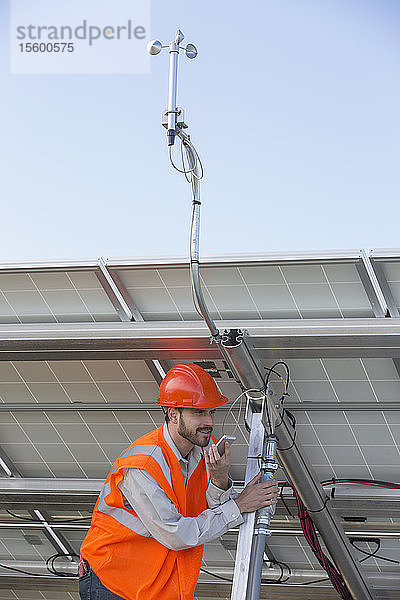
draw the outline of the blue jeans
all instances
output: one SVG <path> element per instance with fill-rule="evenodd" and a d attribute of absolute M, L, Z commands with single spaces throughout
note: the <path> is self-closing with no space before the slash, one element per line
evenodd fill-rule
<path fill-rule="evenodd" d="M 88 573 L 84 576 L 79 579 L 79 591 L 81 600 L 124 600 L 124 599 L 110 591 L 102 584 L 100 580 L 94 572 L 90 569 Z M 121 576 L 125 576 L 122 573 Z"/>

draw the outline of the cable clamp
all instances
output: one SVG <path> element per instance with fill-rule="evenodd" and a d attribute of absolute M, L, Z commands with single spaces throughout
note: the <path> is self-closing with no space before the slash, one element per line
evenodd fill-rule
<path fill-rule="evenodd" d="M 270 522 L 270 518 L 269 515 L 260 515 L 257 520 L 257 525 L 263 524 L 269 526 Z M 267 506 L 266 508 L 268 508 Z"/>
<path fill-rule="evenodd" d="M 268 536 L 272 533 L 270 529 L 267 529 L 262 527 L 258 527 L 254 529 L 254 535 L 256 535 L 263 534 Z"/>
<path fill-rule="evenodd" d="M 169 111 L 167 110 L 163 111 L 162 116 L 162 125 L 166 128 L 168 128 L 168 115 L 169 113 L 178 115 L 177 116 L 177 121 L 176 123 L 180 128 L 185 129 L 189 126 L 184 122 L 184 109 L 178 106 L 176 110 Z"/>
<path fill-rule="evenodd" d="M 279 463 L 273 463 L 261 461 L 261 467 L 263 470 L 276 471 L 279 467 Z"/>

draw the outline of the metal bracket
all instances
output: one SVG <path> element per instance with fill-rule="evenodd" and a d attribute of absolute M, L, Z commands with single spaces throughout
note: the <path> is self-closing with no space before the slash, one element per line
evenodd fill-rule
<path fill-rule="evenodd" d="M 240 345 L 242 342 L 247 331 L 240 329 L 224 329 L 222 336 L 222 342 L 225 347 L 230 348 L 234 348 Z"/>
<path fill-rule="evenodd" d="M 168 114 L 171 112 L 175 112 L 177 116 L 176 123 L 177 127 L 178 125 L 181 129 L 185 129 L 189 126 L 185 123 L 184 118 L 184 109 L 181 107 L 177 107 L 177 111 L 169 111 L 167 110 L 163 111 L 162 116 L 162 126 L 168 129 Z"/>

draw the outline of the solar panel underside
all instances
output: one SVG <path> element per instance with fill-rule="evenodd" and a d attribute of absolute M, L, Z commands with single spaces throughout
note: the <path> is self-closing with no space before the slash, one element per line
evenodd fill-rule
<path fill-rule="evenodd" d="M 103 479 L 118 454 L 136 438 L 162 423 L 162 411 L 148 408 L 156 399 L 158 385 L 154 370 L 146 360 L 116 360 L 110 351 L 109 358 L 102 360 L 0 361 L 0 449 L 23 478 L 54 478 Z M 400 381 L 396 363 L 390 358 L 303 358 L 286 359 L 292 377 L 287 400 L 296 419 L 296 436 L 320 480 L 335 478 L 399 479 L 400 451 Z M 213 318 L 220 320 L 331 319 L 371 319 L 377 314 L 374 299 L 363 278 L 358 258 L 351 259 L 299 261 L 234 261 L 204 266 L 201 273 L 205 296 Z M 0 323 L 83 323 L 120 321 L 114 300 L 103 286 L 96 269 L 65 269 L 0 271 Z M 182 264 L 132 265 L 112 263 L 107 269 L 128 306 L 146 321 L 187 321 L 200 319 L 193 308 L 188 267 Z M 237 438 L 232 448 L 231 477 L 240 486 L 244 478 L 248 445 L 248 433 L 244 424 L 244 400 L 233 403 L 241 392 L 222 360 L 207 365 L 222 393 L 231 399 L 230 405 L 217 413 L 215 434 L 234 434 Z M 42 529 L 24 524 L 16 528 L 16 519 L 4 511 L 3 504 L 0 513 L 0 561 L 43 561 L 55 551 Z M 274 521 L 275 532 L 268 542 L 270 553 L 293 568 L 319 572 L 320 568 L 299 530 L 299 522 L 281 504 Z M 211 571 L 226 569 L 231 572 L 234 564 L 237 532 L 229 532 L 221 539 L 206 545 L 204 567 Z M 38 588 L 5 590 L 0 588 L 0 600 L 79 600 L 76 591 L 47 590 Z M 381 263 L 394 304 L 400 308 L 400 261 L 392 258 Z M 364 562 L 365 570 L 377 574 L 395 574 L 398 566 L 375 557 Z M 381 539 L 380 555 L 397 560 L 400 556 L 399 535 Z M 81 529 L 69 527 L 58 530 L 76 552 L 86 531 L 85 522 Z M 377 513 L 370 525 L 385 531 L 397 531 L 398 518 Z M 92 507 L 78 512 L 69 506 L 64 510 L 52 508 L 50 517 L 63 520 L 88 516 Z M 13 511 L 29 520 L 29 513 L 22 507 Z M 282 388 L 276 377 L 272 388 L 280 396 Z M 161 364 L 166 369 L 177 361 L 172 359 Z M 273 362 L 263 359 L 263 365 L 267 370 Z M 360 546 L 372 552 L 375 548 L 372 544 Z M 286 476 L 281 469 L 277 476 L 283 481 Z M 284 588 L 278 598 L 286 598 Z"/>

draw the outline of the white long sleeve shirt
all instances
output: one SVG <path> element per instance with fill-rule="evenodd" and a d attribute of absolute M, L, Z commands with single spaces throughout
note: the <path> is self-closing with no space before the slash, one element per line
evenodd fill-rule
<path fill-rule="evenodd" d="M 206 494 L 208 508 L 196 517 L 185 517 L 179 513 L 166 494 L 153 477 L 144 470 L 135 468 L 124 470 L 124 477 L 119 486 L 127 506 L 135 511 L 140 520 L 137 531 L 141 536 L 152 537 L 171 550 L 180 550 L 203 544 L 219 537 L 231 528 L 243 524 L 243 518 L 235 501 L 237 494 L 231 485 L 228 490 L 222 490 L 210 482 Z M 179 461 L 181 466 L 185 485 L 197 466 L 202 457 L 202 449 L 195 445 L 187 458 L 183 458 L 172 439 L 165 423 L 163 430 L 164 438 L 171 448 Z"/>

